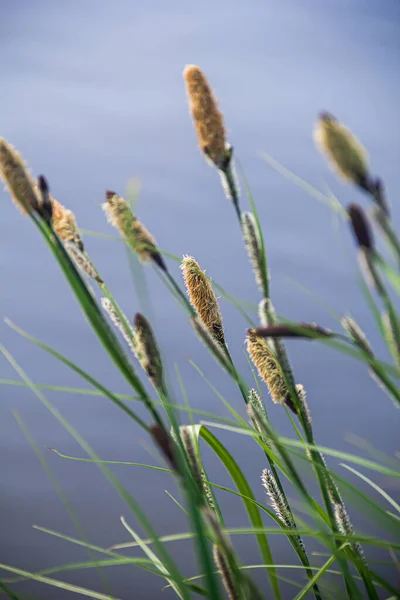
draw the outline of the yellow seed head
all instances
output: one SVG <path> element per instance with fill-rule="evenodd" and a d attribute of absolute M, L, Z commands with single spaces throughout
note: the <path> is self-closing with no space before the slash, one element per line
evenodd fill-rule
<path fill-rule="evenodd" d="M 218 109 L 218 105 L 211 88 L 203 72 L 198 66 L 192 65 L 187 65 L 183 72 L 183 76 L 186 83 L 190 112 L 192 117 L 199 144 L 201 149 L 204 153 L 217 167 L 223 164 L 226 154 L 226 137 L 222 114 Z"/>
<path fill-rule="evenodd" d="M 282 404 L 288 399 L 289 395 L 285 380 L 283 376 L 281 368 L 275 355 L 264 338 L 257 336 L 253 330 L 249 330 L 247 337 L 247 351 L 261 378 L 267 386 L 273 402 L 277 404 Z"/>
<path fill-rule="evenodd" d="M 160 266 L 160 260 L 163 262 L 157 248 L 156 240 L 133 214 L 126 200 L 114 192 L 106 191 L 106 203 L 102 206 L 111 225 L 115 227 L 137 255 L 142 262 L 146 262 L 153 260 Z"/>
<path fill-rule="evenodd" d="M 52 207 L 52 223 L 54 230 L 60 239 L 65 243 L 70 242 L 74 243 L 82 252 L 84 248 L 77 225 L 74 213 L 71 210 L 67 209 L 50 195 L 50 199 Z"/>
<path fill-rule="evenodd" d="M 192 305 L 196 311 L 199 319 L 217 342 L 222 345 L 225 343 L 224 333 L 221 314 L 219 308 L 217 299 L 212 288 L 211 284 L 204 271 L 201 270 L 199 265 L 193 257 L 189 256 L 184 256 L 181 265 L 181 267 L 185 283 L 190 299 Z"/>
<path fill-rule="evenodd" d="M 368 181 L 368 159 L 367 154 L 364 148 L 350 130 L 338 121 L 331 115 L 327 113 L 323 113 L 316 122 L 314 133 L 314 138 L 317 146 L 321 152 L 325 155 L 332 166 L 339 176 L 346 180 L 366 188 Z"/>
<path fill-rule="evenodd" d="M 39 205 L 39 201 L 34 189 L 34 183 L 22 158 L 15 148 L 4 139 L 0 137 L 0 176 L 7 188 L 14 202 L 23 214 L 27 214 L 38 209 Z"/>

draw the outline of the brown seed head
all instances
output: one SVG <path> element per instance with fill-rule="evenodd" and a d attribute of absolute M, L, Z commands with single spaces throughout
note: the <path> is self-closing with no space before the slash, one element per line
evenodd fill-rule
<path fill-rule="evenodd" d="M 220 345 L 224 345 L 225 341 L 221 314 L 219 308 L 217 299 L 212 288 L 211 284 L 204 271 L 201 270 L 199 265 L 193 257 L 185 255 L 182 260 L 181 267 L 185 283 L 190 299 L 192 305 L 196 311 L 200 320 L 213 337 Z"/>
<path fill-rule="evenodd" d="M 50 199 L 52 207 L 52 223 L 54 230 L 60 239 L 64 242 L 73 242 L 81 251 L 85 250 L 83 244 L 77 225 L 74 213 L 71 210 L 67 209 L 50 195 Z"/>
<path fill-rule="evenodd" d="M 352 228 L 354 235 L 359 247 L 364 248 L 368 250 L 373 250 L 374 246 L 372 232 L 365 214 L 362 208 L 357 204 L 352 203 L 348 208 L 348 212 Z"/>
<path fill-rule="evenodd" d="M 314 137 L 316 144 L 319 149 L 326 157 L 338 174 L 342 178 L 368 190 L 368 167 L 367 154 L 364 148 L 351 132 L 331 115 L 328 113 L 322 113 L 315 124 Z"/>
<path fill-rule="evenodd" d="M 240 597 L 236 588 L 235 582 L 227 559 L 222 549 L 218 544 L 213 544 L 213 553 L 214 561 L 221 575 L 221 578 L 229 599 L 230 600 L 239 600 Z"/>
<path fill-rule="evenodd" d="M 226 149 L 226 138 L 222 114 L 218 109 L 217 103 L 210 86 L 203 72 L 198 66 L 192 65 L 187 65 L 183 72 L 183 76 L 186 83 L 189 105 L 190 110 L 200 147 L 204 154 L 218 167 L 222 167 L 225 161 Z"/>
<path fill-rule="evenodd" d="M 164 386 L 163 381 L 163 373 L 161 357 L 154 334 L 148 321 L 142 314 L 137 313 L 134 319 L 135 331 L 134 352 L 140 364 L 147 374 L 151 382 L 157 390 L 162 390 Z"/>
<path fill-rule="evenodd" d="M 157 265 L 165 271 L 167 270 L 166 266 L 157 248 L 157 244 L 155 239 L 138 219 L 133 214 L 127 202 L 117 194 L 108 190 L 106 192 L 106 202 L 102 205 L 110 224 L 116 228 L 142 262 L 154 261 Z"/>
<path fill-rule="evenodd" d="M 39 205 L 38 197 L 34 189 L 35 185 L 22 158 L 15 148 L 4 139 L 0 137 L 0 178 L 4 183 L 10 194 L 14 202 L 23 214 L 27 214 L 38 209 Z"/>
<path fill-rule="evenodd" d="M 284 404 L 287 398 L 290 397 L 284 377 L 281 368 L 275 355 L 268 345 L 266 340 L 258 336 L 254 330 L 249 330 L 247 336 L 247 350 L 251 359 L 257 370 L 261 379 L 264 381 L 267 386 L 273 402 L 279 404 Z"/>

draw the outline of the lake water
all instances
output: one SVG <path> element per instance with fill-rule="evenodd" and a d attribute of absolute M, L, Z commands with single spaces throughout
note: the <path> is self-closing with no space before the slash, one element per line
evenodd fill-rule
<path fill-rule="evenodd" d="M 259 300 L 232 208 L 220 189 L 217 175 L 200 156 L 189 116 L 181 73 L 186 63 L 199 64 L 207 74 L 221 103 L 231 140 L 251 182 L 264 229 L 271 267 L 273 299 L 279 314 L 336 328 L 336 321 L 326 306 L 341 314 L 351 311 L 384 359 L 388 359 L 357 284 L 355 250 L 347 226 L 336 221 L 331 210 L 270 168 L 259 156 L 262 150 L 320 189 L 329 186 L 345 205 L 353 200 L 367 206 L 367 199 L 335 178 L 314 148 L 311 133 L 316 113 L 326 108 L 352 128 L 369 150 L 373 172 L 383 176 L 392 199 L 395 224 L 400 225 L 396 191 L 400 189 L 399 82 L 400 5 L 398 0 L 260 0 L 189 3 L 182 0 L 114 3 L 85 0 L 78 2 L 0 1 L 1 96 L 0 134 L 13 143 L 28 161 L 34 174 L 46 173 L 55 197 L 74 211 L 82 228 L 113 234 L 100 208 L 107 187 L 123 194 L 130 179 L 139 177 L 142 187 L 137 213 L 163 248 L 177 255 L 192 254 L 215 280 L 235 296 L 254 304 Z M 139 526 L 95 465 L 64 460 L 44 449 L 48 445 L 68 455 L 83 456 L 82 450 L 29 390 L 7 384 L 0 387 L 1 562 L 32 571 L 89 558 L 86 550 L 31 528 L 34 524 L 78 538 L 75 526 L 15 418 L 17 413 L 46 460 L 89 542 L 105 547 L 130 538 L 118 519 L 124 514 L 134 528 Z M 61 273 L 31 223 L 16 211 L 6 192 L 0 191 L 0 313 L 62 353 L 117 392 L 129 392 L 84 319 Z M 349 434 L 360 436 L 390 455 L 398 449 L 399 412 L 369 378 L 364 366 L 320 345 L 292 341 L 288 347 L 298 380 L 306 386 L 317 440 L 327 446 L 362 453 L 349 440 Z M 243 416 L 241 397 L 195 338 L 180 309 L 151 268 L 145 268 L 153 323 L 171 371 L 177 402 L 183 403 L 172 367 L 178 364 L 192 407 L 227 415 L 225 408 L 187 361 L 192 358 Z M 106 399 L 54 391 L 44 393 L 103 459 L 160 464 L 149 439 Z M 166 475 L 139 468 L 115 467 L 114 471 L 148 513 L 159 535 L 187 531 L 186 519 L 164 490 L 176 494 L 175 483 Z M 141 294 L 136 294 L 124 246 L 113 241 L 85 236 L 85 246 L 127 315 L 148 309 Z M 124 598 L 173 598 L 171 591 L 161 592 L 163 581 L 130 566 L 104 569 L 110 587 L 105 587 L 94 569 L 54 575 L 62 580 Z M 83 380 L 1 323 L 0 339 L 35 383 L 85 388 Z M 221 437 L 237 458 L 262 502 L 265 497 L 258 480 L 265 461 L 249 442 L 224 433 Z M 229 346 L 236 361 L 250 383 L 252 377 L 243 353 L 246 324 L 232 305 L 220 299 Z M 71 593 L 29 581 L 14 588 L 30 598 L 59 599 L 74 597 Z M 229 526 L 246 526 L 248 520 L 236 497 L 220 495 Z M 196 574 L 190 543 L 176 541 L 169 546 L 187 575 Z M 234 538 L 244 564 L 261 561 L 252 540 Z M 286 541 L 275 536 L 271 541 L 276 562 L 295 562 Z M 282 409 L 270 406 L 269 414 L 279 433 L 293 435 Z M 212 480 L 229 484 L 229 480 L 205 448 L 204 455 Z M 18 376 L 4 358 L 0 361 L 0 378 L 18 380 Z M 375 473 L 374 480 L 395 495 L 394 483 Z M 349 509 L 356 523 L 369 529 L 369 523 Z M 285 597 L 292 598 L 298 590 L 283 583 Z M 294 579 L 293 571 L 283 570 L 282 575 Z M 258 572 L 256 580 L 265 585 L 265 577 Z M 179 278 L 178 266 L 171 264 L 174 275 Z"/>

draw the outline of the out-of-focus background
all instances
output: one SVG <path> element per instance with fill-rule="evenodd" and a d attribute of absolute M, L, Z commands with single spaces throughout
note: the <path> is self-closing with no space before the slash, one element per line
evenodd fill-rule
<path fill-rule="evenodd" d="M 366 331 L 383 359 L 387 359 L 357 283 L 356 253 L 347 226 L 325 206 L 273 170 L 259 157 L 262 149 L 303 178 L 325 191 L 328 185 L 344 205 L 354 200 L 369 207 L 368 198 L 338 181 L 315 150 L 312 138 L 313 121 L 321 109 L 329 110 L 352 129 L 369 150 L 373 172 L 383 177 L 392 200 L 395 223 L 400 224 L 397 196 L 400 189 L 399 82 L 400 5 L 398 0 L 259 0 L 189 3 L 182 0 L 52 2 L 44 0 L 1 0 L 0 7 L 1 104 L 0 133 L 20 150 L 35 174 L 45 173 L 55 197 L 75 213 L 80 227 L 112 234 L 100 207 L 107 187 L 123 194 L 130 179 L 137 176 L 143 184 L 136 213 L 156 237 L 160 247 L 178 255 L 191 253 L 215 280 L 233 295 L 255 304 L 259 299 L 232 208 L 221 190 L 216 172 L 207 165 L 198 150 L 186 102 L 182 71 L 186 63 L 200 64 L 215 89 L 233 144 L 252 185 L 265 234 L 271 270 L 273 300 L 280 315 L 338 328 L 330 309 L 341 315 L 350 311 Z M 28 389 L 7 384 L 0 387 L 0 446 L 1 518 L 0 561 L 33 571 L 87 558 L 84 550 L 31 528 L 35 524 L 78 537 L 72 520 L 12 414 L 17 411 L 46 458 L 90 542 L 104 547 L 129 539 L 118 518 L 124 513 L 133 526 L 138 526 L 96 466 L 64 460 L 43 449 L 46 445 L 80 457 L 83 452 Z M 60 271 L 31 223 L 17 212 L 6 192 L 0 191 L 0 313 L 62 353 L 117 392 L 129 392 L 87 325 Z M 375 386 L 362 365 L 318 344 L 294 341 L 288 346 L 298 380 L 307 388 L 317 441 L 349 452 L 357 450 L 348 435 L 362 436 L 389 455 L 398 449 L 398 414 L 389 399 Z M 118 242 L 85 236 L 86 248 L 128 316 L 140 310 L 150 315 L 168 363 L 177 401 L 182 403 L 173 368 L 177 362 L 192 406 L 226 415 L 226 409 L 187 361 L 192 358 L 243 416 L 242 398 L 197 340 L 178 306 L 150 266 L 145 271 L 151 307 L 136 293 L 125 248 Z M 149 440 L 106 399 L 76 394 L 48 392 L 49 399 L 94 447 L 103 459 L 160 464 Z M 149 514 L 159 534 L 187 531 L 186 519 L 164 491 L 177 492 L 171 478 L 151 470 L 117 467 L 115 472 Z M 84 381 L 0 323 L 0 339 L 36 383 L 84 388 Z M 161 597 L 162 581 L 137 569 L 119 567 L 105 572 L 115 597 L 148 599 Z M 246 324 L 232 305 L 220 299 L 230 350 L 249 383 L 252 376 L 243 353 Z M 239 453 L 236 438 L 224 435 L 263 502 L 264 494 L 258 482 L 264 462 L 244 438 Z M 244 526 L 248 521 L 237 498 L 221 495 L 228 525 Z M 95 569 L 58 575 L 63 580 L 104 591 Z M 30 597 L 64 600 L 72 594 L 26 582 L 18 588 Z M 189 543 L 177 542 L 171 549 L 188 575 L 196 573 Z M 234 539 L 244 563 L 259 562 L 254 541 Z M 294 561 L 287 542 L 277 537 L 271 541 L 277 563 Z M 270 416 L 280 433 L 293 435 L 282 408 L 270 405 Z M 226 476 L 205 451 L 212 480 L 229 483 Z M 9 363 L 0 359 L 0 378 L 19 379 Z M 376 482 L 385 487 L 389 483 L 379 475 Z M 171 262 L 173 273 L 179 278 L 178 267 Z"/>

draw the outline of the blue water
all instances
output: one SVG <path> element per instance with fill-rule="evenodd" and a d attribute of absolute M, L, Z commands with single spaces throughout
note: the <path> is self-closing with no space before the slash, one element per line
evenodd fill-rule
<path fill-rule="evenodd" d="M 215 280 L 233 295 L 255 304 L 259 299 L 232 209 L 219 187 L 217 175 L 200 156 L 188 113 L 181 72 L 186 63 L 199 64 L 207 74 L 220 101 L 231 140 L 251 182 L 265 232 L 272 277 L 272 295 L 278 312 L 292 319 L 311 320 L 329 327 L 338 327 L 327 306 L 340 314 L 351 311 L 384 359 L 388 359 L 357 284 L 355 252 L 347 226 L 335 220 L 333 212 L 270 168 L 259 156 L 262 149 L 319 189 L 329 186 L 344 204 L 355 201 L 368 206 L 366 197 L 338 182 L 314 148 L 311 133 L 316 113 L 326 108 L 351 127 L 369 150 L 373 172 L 383 176 L 392 199 L 395 224 L 400 225 L 396 191 L 400 189 L 399 82 L 400 5 L 397 0 L 294 0 L 173 2 L 66 2 L 2 0 L 0 7 L 1 97 L 0 134 L 13 143 L 27 160 L 34 174 L 45 173 L 56 198 L 74 211 L 80 227 L 113 234 L 100 208 L 107 187 L 123 194 L 130 179 L 139 177 L 142 187 L 137 214 L 156 237 L 160 247 L 178 255 L 191 253 Z M 32 571 L 89 558 L 85 550 L 31 528 L 35 524 L 79 538 L 71 519 L 13 415 L 23 420 L 69 501 L 89 542 L 105 547 L 130 538 L 118 519 L 123 514 L 139 532 L 141 528 L 95 466 L 64 460 L 44 449 L 46 445 L 78 457 L 84 453 L 28 389 L 7 385 L 1 386 L 0 423 L 1 523 L 0 562 Z M 18 213 L 5 192 L 1 191 L 0 246 L 0 313 L 62 353 L 117 392 L 129 392 L 84 319 L 66 283 L 32 224 Z M 399 414 L 358 363 L 315 344 L 294 341 L 288 346 L 298 381 L 306 386 L 318 442 L 347 451 L 359 451 L 348 440 L 349 433 L 361 436 L 386 453 L 398 451 Z M 226 409 L 187 362 L 191 357 L 243 416 L 241 397 L 199 344 L 176 303 L 151 268 L 145 268 L 152 320 L 171 372 L 177 362 L 192 406 L 226 415 Z M 44 392 L 54 405 L 104 459 L 159 464 L 149 439 L 106 399 L 65 393 Z M 177 492 L 170 477 L 146 470 L 115 467 L 115 472 L 145 509 L 160 535 L 188 530 L 186 519 L 164 491 Z M 85 246 L 127 315 L 150 310 L 135 291 L 125 250 L 118 242 L 85 236 Z M 156 577 L 129 566 L 104 569 L 110 587 L 106 589 L 93 569 L 55 575 L 62 580 L 124 598 L 173 597 Z M 1 324 L 0 339 L 34 382 L 84 388 L 85 383 L 55 360 Z M 249 443 L 225 433 L 221 438 L 235 454 L 262 502 L 265 498 L 258 479 L 265 462 Z M 234 307 L 220 299 L 231 353 L 250 383 L 251 375 L 243 353 L 246 325 Z M 30 597 L 62 600 L 74 595 L 30 581 L 15 588 Z M 247 519 L 237 498 L 220 495 L 229 526 L 246 526 Z M 196 574 L 190 543 L 175 541 L 170 547 L 186 575 Z M 260 560 L 253 542 L 243 537 L 234 539 L 244 564 L 256 563 Z M 275 560 L 284 563 L 294 562 L 286 541 L 272 538 Z M 280 407 L 270 406 L 269 414 L 280 433 L 293 435 Z M 212 480 L 232 484 L 205 448 L 205 458 Z M 12 367 L 1 358 L 0 378 L 19 379 Z M 374 480 L 396 496 L 392 481 L 374 473 Z M 290 585 L 282 586 L 287 599 L 298 591 Z M 368 529 L 369 524 L 353 511 L 352 516 Z M 177 401 L 183 403 L 173 375 Z M 265 586 L 265 577 L 258 572 L 257 580 Z M 179 277 L 178 267 L 171 263 L 174 274 Z M 288 569 L 282 575 L 296 578 Z M 307 295 L 298 284 L 313 292 Z"/>

